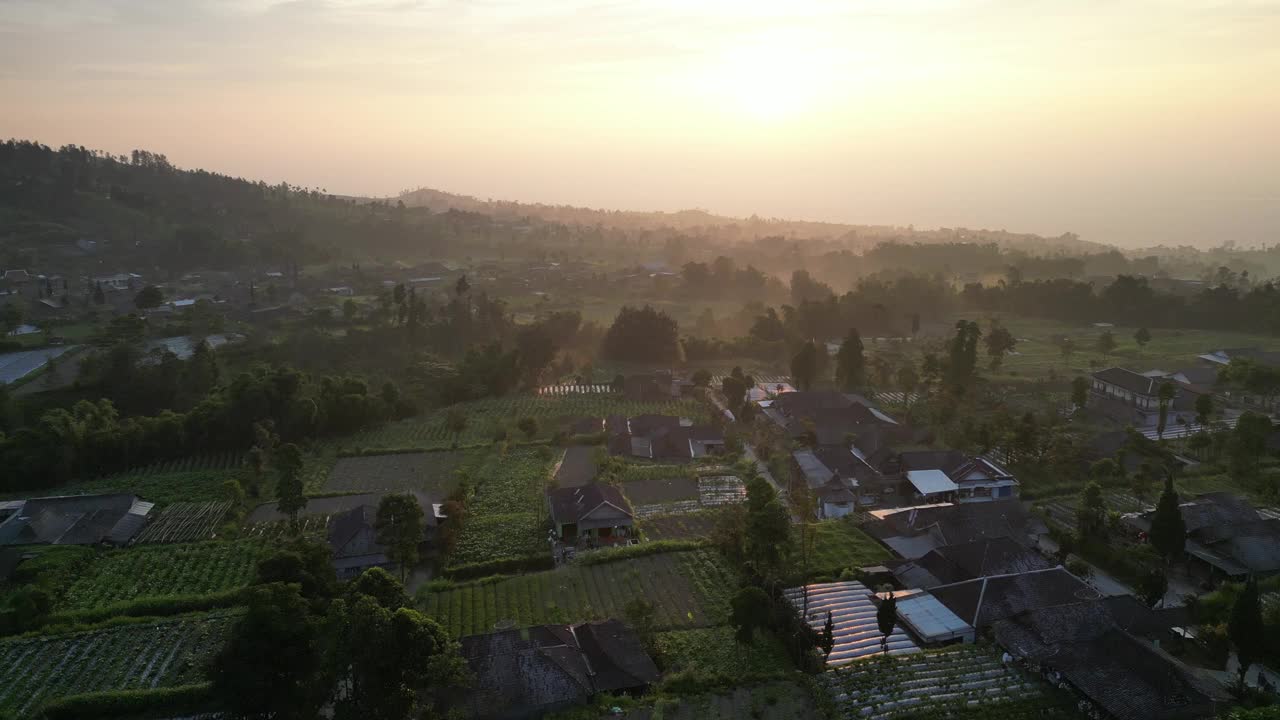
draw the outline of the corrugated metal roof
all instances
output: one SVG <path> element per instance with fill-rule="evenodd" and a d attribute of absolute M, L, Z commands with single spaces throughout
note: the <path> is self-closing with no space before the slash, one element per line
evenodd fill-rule
<path fill-rule="evenodd" d="M 929 469 L 927 470 L 912 470 L 907 472 L 907 480 L 923 495 L 927 495 L 945 492 L 954 492 L 960 488 L 944 471 L 937 469 Z"/>

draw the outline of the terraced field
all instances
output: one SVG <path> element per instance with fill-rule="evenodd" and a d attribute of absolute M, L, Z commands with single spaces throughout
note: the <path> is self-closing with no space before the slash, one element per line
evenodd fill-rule
<path fill-rule="evenodd" d="M 484 399 L 457 406 L 468 416 L 467 428 L 456 438 L 460 445 L 491 442 L 498 428 L 506 428 L 513 437 L 524 438 L 514 430 L 515 422 L 526 417 L 536 418 L 540 426 L 535 438 L 548 439 L 569 420 L 585 417 L 602 417 L 612 414 L 632 416 L 648 413 L 674 415 L 705 421 L 708 415 L 707 407 L 696 400 L 684 399 L 653 402 L 629 401 L 616 394 L 573 394 L 569 395 L 520 395 Z M 392 423 L 377 429 L 357 434 L 341 442 L 342 448 L 379 449 L 434 449 L 451 447 L 455 439 L 444 424 L 449 410 L 441 409 L 410 419 Z"/>
<path fill-rule="evenodd" d="M 697 628 L 723 623 L 727 618 L 729 597 L 737 586 L 734 574 L 716 554 L 708 550 L 666 553 L 591 565 L 573 564 L 550 571 L 516 576 L 496 581 L 478 581 L 423 594 L 422 609 L 437 619 L 455 636 L 485 633 L 500 625 L 528 626 L 547 623 L 623 617 L 626 603 L 636 596 L 644 598 L 654 605 L 658 626 L 665 628 Z"/>
<path fill-rule="evenodd" d="M 105 690 L 157 688 L 204 682 L 204 665 L 221 647 L 238 614 L 232 610 L 212 613 L 180 617 L 152 623 L 119 626 L 101 630 L 21 639 L 0 640 L 0 711 L 9 711 L 15 717 L 32 717 L 41 703 L 58 697 Z"/>
<path fill-rule="evenodd" d="M 841 717 L 886 720 L 893 718 L 970 717 L 986 720 L 1024 720 L 1028 718 L 1079 718 L 1058 694 L 1039 681 L 1016 670 L 1002 665 L 994 649 L 980 646 L 964 646 L 960 648 L 900 656 L 883 656 L 848 664 L 824 674 L 821 678 L 841 711 Z"/>
<path fill-rule="evenodd" d="M 252 579 L 258 562 L 271 551 L 267 544 L 251 540 L 240 540 L 232 542 L 211 542 L 139 546 L 106 552 L 94 559 L 69 587 L 56 607 L 61 611 L 87 610 L 146 597 L 177 595 L 205 595 L 246 586 Z"/>
<path fill-rule="evenodd" d="M 228 469 L 202 469 L 164 472 L 143 469 L 104 477 L 90 481 L 80 482 L 58 488 L 58 493 L 66 495 L 81 495 L 105 493 L 125 493 L 134 494 L 161 507 L 180 502 L 217 502 L 225 499 L 224 481 L 235 477 L 240 470 Z M 31 493 L 18 493 L 16 497 L 27 497 Z"/>

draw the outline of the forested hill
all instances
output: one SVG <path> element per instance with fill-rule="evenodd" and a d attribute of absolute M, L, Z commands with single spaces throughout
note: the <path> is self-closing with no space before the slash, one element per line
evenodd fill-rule
<path fill-rule="evenodd" d="M 996 245 L 1005 250 L 1016 250 L 1035 255 L 1092 254 L 1113 250 L 1111 246 L 1082 240 L 1070 232 L 1053 238 L 998 230 L 951 228 L 929 230 L 883 225 L 856 225 L 758 217 L 738 218 L 716 215 L 700 209 L 665 212 L 621 211 L 546 204 L 487 200 L 426 188 L 403 192 L 397 199 L 412 207 L 426 207 L 438 212 L 454 209 L 509 218 L 529 217 L 569 225 L 601 226 L 632 230 L 670 229 L 728 242 L 749 241 L 764 237 L 781 236 L 786 238 L 837 241 L 852 250 L 866 249 L 887 241 L 910 243 L 942 243 L 961 242 Z"/>
<path fill-rule="evenodd" d="M 457 229 L 457 218 L 434 216 L 426 209 L 410 209 L 331 196 L 321 191 L 283 184 L 277 185 L 173 166 L 164 155 L 142 151 L 120 156 L 70 145 L 57 149 L 26 141 L 0 142 L 0 269 L 26 268 L 63 273 L 93 268 L 104 272 L 235 268 L 250 265 L 286 266 L 373 255 L 397 257 L 441 249 L 433 246 L 468 234 Z"/>

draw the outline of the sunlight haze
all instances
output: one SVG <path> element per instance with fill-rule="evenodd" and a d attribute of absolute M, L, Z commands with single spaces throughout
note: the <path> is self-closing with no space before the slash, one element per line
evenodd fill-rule
<path fill-rule="evenodd" d="M 618 2 L 579 0 L 408 1 L 0 0 L 0 135 L 123 152 L 139 147 L 166 154 L 177 165 L 322 188 L 332 193 L 385 196 L 421 186 L 489 198 L 638 210 L 702 207 L 718 213 L 898 225 L 1000 228 L 1051 235 L 1067 232 L 1118 245 L 1280 243 L 1280 3 L 1260 0 L 1080 0 L 1076 2 L 945 0 Z"/>

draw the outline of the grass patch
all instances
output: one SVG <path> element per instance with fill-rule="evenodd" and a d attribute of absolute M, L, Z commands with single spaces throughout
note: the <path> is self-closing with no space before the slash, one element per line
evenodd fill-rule
<path fill-rule="evenodd" d="M 844 570 L 879 564 L 891 558 L 891 554 L 874 539 L 862 531 L 848 519 L 822 521 L 811 525 L 810 576 L 837 576 Z"/>
<path fill-rule="evenodd" d="M 656 645 L 660 663 L 664 672 L 681 672 L 685 671 L 714 672 L 736 675 L 779 672 L 795 669 L 782 645 L 772 634 L 758 633 L 751 644 L 738 643 L 731 627 L 721 627 L 664 632 L 657 635 Z"/>

